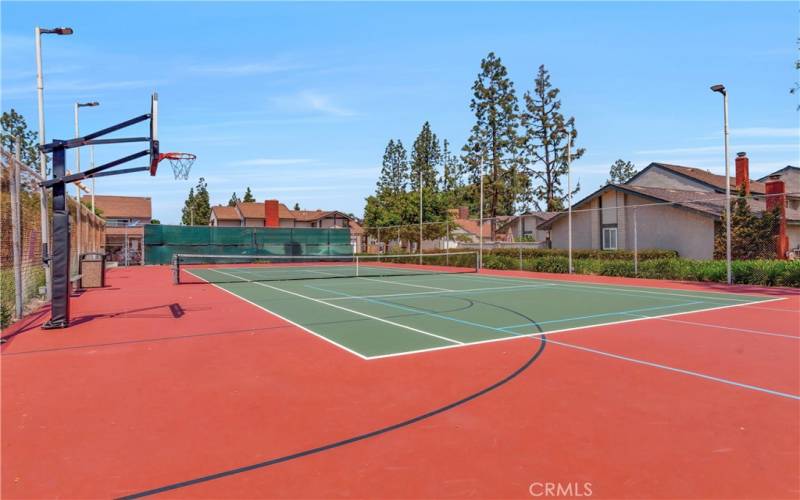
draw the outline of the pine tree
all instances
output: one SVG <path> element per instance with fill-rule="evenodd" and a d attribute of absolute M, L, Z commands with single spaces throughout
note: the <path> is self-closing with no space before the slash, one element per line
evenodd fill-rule
<path fill-rule="evenodd" d="M 244 195 L 242 199 L 242 202 L 246 202 L 251 203 L 256 201 L 256 200 L 251 191 L 249 186 L 248 186 Z"/>
<path fill-rule="evenodd" d="M 237 203 L 241 201 L 238 197 L 236 193 L 234 192 L 228 202 L 227 206 L 230 207 L 235 207 Z"/>
<path fill-rule="evenodd" d="M 377 193 L 383 193 L 398 194 L 405 191 L 407 186 L 408 174 L 408 163 L 407 154 L 401 140 L 394 141 L 390 139 L 387 145 L 384 153 L 381 173 L 377 185 Z"/>
<path fill-rule="evenodd" d="M 412 148 L 409 178 L 412 191 L 419 191 L 420 173 L 422 177 L 423 188 L 431 190 L 438 191 L 437 178 L 437 168 L 442 158 L 441 150 L 437 136 L 432 131 L 429 122 L 426 121 L 414 142 Z"/>
<path fill-rule="evenodd" d="M 473 186 L 471 194 L 473 208 L 479 208 L 479 186 L 482 174 L 484 177 L 485 217 L 513 214 L 516 203 L 524 203 L 528 189 L 529 181 L 520 170 L 520 160 L 518 153 L 520 141 L 517 132 L 520 123 L 519 108 L 513 82 L 509 79 L 506 68 L 494 53 L 489 53 L 487 57 L 481 61 L 481 71 L 472 88 L 474 94 L 469 107 L 475 115 L 476 122 L 463 149 L 464 153 L 462 157 L 468 175 Z"/>
<path fill-rule="evenodd" d="M 575 148 L 575 139 L 577 135 L 574 124 L 574 116 L 567 119 L 560 113 L 561 102 L 558 97 L 560 90 L 551 86 L 549 73 L 542 64 L 538 71 L 533 92 L 526 92 L 524 98 L 526 111 L 523 115 L 523 124 L 525 128 L 524 146 L 526 157 L 526 171 L 542 183 L 532 192 L 537 199 L 536 205 L 550 211 L 557 211 L 563 209 L 567 195 L 562 184 L 562 179 L 567 173 L 567 140 L 566 133 L 570 133 L 572 140 L 572 160 L 578 160 L 585 152 L 585 148 Z M 573 195 L 580 189 L 578 184 L 573 191 Z"/>
<path fill-rule="evenodd" d="M 297 211 L 301 210 L 300 204 L 297 201 L 294 205 L 293 210 Z"/>
<path fill-rule="evenodd" d="M 625 161 L 619 158 L 610 168 L 610 177 L 607 182 L 607 184 L 623 184 L 636 175 L 638 171 L 633 163 L 629 161 Z"/>
<path fill-rule="evenodd" d="M 211 212 L 209 192 L 208 191 L 205 179 L 200 177 L 194 192 L 194 201 L 193 205 L 194 209 L 194 225 L 208 225 L 210 221 Z"/>
<path fill-rule="evenodd" d="M 738 196 L 731 199 L 731 252 L 733 260 L 776 259 L 776 242 L 775 238 L 779 228 L 780 218 L 780 208 L 760 214 L 753 213 L 749 205 L 744 191 L 740 190 Z M 726 221 L 725 213 L 723 213 L 715 235 L 714 248 L 714 254 L 716 259 L 725 259 L 727 254 L 726 243 Z"/>
<path fill-rule="evenodd" d="M 191 187 L 189 193 L 182 210 L 182 214 L 181 223 L 184 225 L 194 225 L 194 220 L 193 216 L 195 200 L 194 187 Z"/>
<path fill-rule="evenodd" d="M 39 161 L 38 142 L 38 133 L 29 129 L 24 117 L 12 108 L 9 112 L 3 112 L 0 118 L 0 142 L 3 148 L 10 152 L 14 153 L 16 145 L 15 138 L 20 138 L 20 158 L 23 164 L 38 166 Z"/>

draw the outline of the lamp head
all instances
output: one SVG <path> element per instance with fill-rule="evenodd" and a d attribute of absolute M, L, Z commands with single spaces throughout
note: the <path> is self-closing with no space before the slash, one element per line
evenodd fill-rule
<path fill-rule="evenodd" d="M 723 84 L 717 84 L 710 87 L 710 89 L 714 92 L 721 93 L 722 95 L 726 95 L 726 90 Z"/>

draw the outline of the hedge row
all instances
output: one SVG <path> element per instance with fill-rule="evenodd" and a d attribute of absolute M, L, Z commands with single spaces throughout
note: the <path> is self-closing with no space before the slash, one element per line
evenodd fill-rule
<path fill-rule="evenodd" d="M 597 275 L 695 281 L 726 282 L 727 276 L 725 261 L 702 261 L 674 258 L 639 259 L 638 274 L 634 272 L 633 259 L 623 260 L 616 258 L 573 258 L 573 266 L 576 273 Z M 779 286 L 800 287 L 800 261 L 768 260 L 733 261 L 732 270 L 735 283 L 768 286 Z M 540 257 L 523 258 L 521 268 L 528 271 L 557 273 L 568 273 L 568 258 L 557 255 Z M 521 265 L 518 255 L 506 255 L 507 250 L 484 253 L 483 263 L 485 268 L 519 270 Z"/>
<path fill-rule="evenodd" d="M 526 248 L 521 249 L 517 248 L 504 248 L 500 249 L 485 250 L 484 254 L 490 254 L 500 256 L 506 256 L 518 258 L 521 252 L 523 258 L 567 257 L 569 252 L 564 249 Z M 633 251 L 623 250 L 574 249 L 573 252 L 573 259 L 619 260 L 628 260 L 632 262 L 634 256 Z M 640 261 L 659 259 L 677 258 L 679 253 L 673 250 L 651 249 L 643 249 L 638 252 Z"/>

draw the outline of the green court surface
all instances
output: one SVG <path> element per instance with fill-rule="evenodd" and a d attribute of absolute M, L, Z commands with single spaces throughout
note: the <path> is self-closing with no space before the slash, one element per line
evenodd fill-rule
<path fill-rule="evenodd" d="M 357 277 L 284 281 L 253 281 L 258 270 L 239 267 L 220 269 L 195 269 L 185 272 L 217 286 L 354 354 L 367 359 L 509 339 L 522 336 L 555 332 L 774 300 L 769 297 L 696 291 L 492 276 L 481 274 L 438 274 L 380 277 Z M 222 274 L 226 278 L 224 283 L 217 282 Z"/>

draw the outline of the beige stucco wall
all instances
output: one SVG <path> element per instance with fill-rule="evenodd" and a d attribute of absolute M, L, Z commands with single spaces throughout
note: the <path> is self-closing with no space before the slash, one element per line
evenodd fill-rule
<path fill-rule="evenodd" d="M 214 220 L 211 225 L 215 225 L 219 227 L 240 227 L 241 225 L 240 221 L 232 220 Z"/>
<path fill-rule="evenodd" d="M 245 218 L 245 227 L 264 227 L 264 219 L 249 218 Z"/>
<path fill-rule="evenodd" d="M 683 209 L 660 205 L 648 207 L 640 207 L 636 209 L 636 232 L 638 236 L 638 246 L 639 250 L 655 248 L 676 250 L 682 257 L 694 259 L 711 259 L 713 255 L 714 231 L 714 219 Z M 632 250 L 634 246 L 634 212 L 631 206 L 652 203 L 645 199 L 611 191 L 603 195 L 603 210 L 584 211 L 585 205 L 573 213 L 573 249 L 601 248 L 601 224 L 612 224 L 616 221 L 618 232 L 618 248 Z M 553 248 L 567 248 L 567 220 L 565 216 L 554 223 L 551 233 Z M 590 203 L 590 208 L 598 208 L 597 198 Z M 800 237 L 800 227 L 798 227 L 798 237 Z"/>
<path fill-rule="evenodd" d="M 792 249 L 796 248 L 800 248 L 800 225 L 790 224 L 792 225 L 787 225 L 787 234 L 789 241 L 789 248 Z"/>

